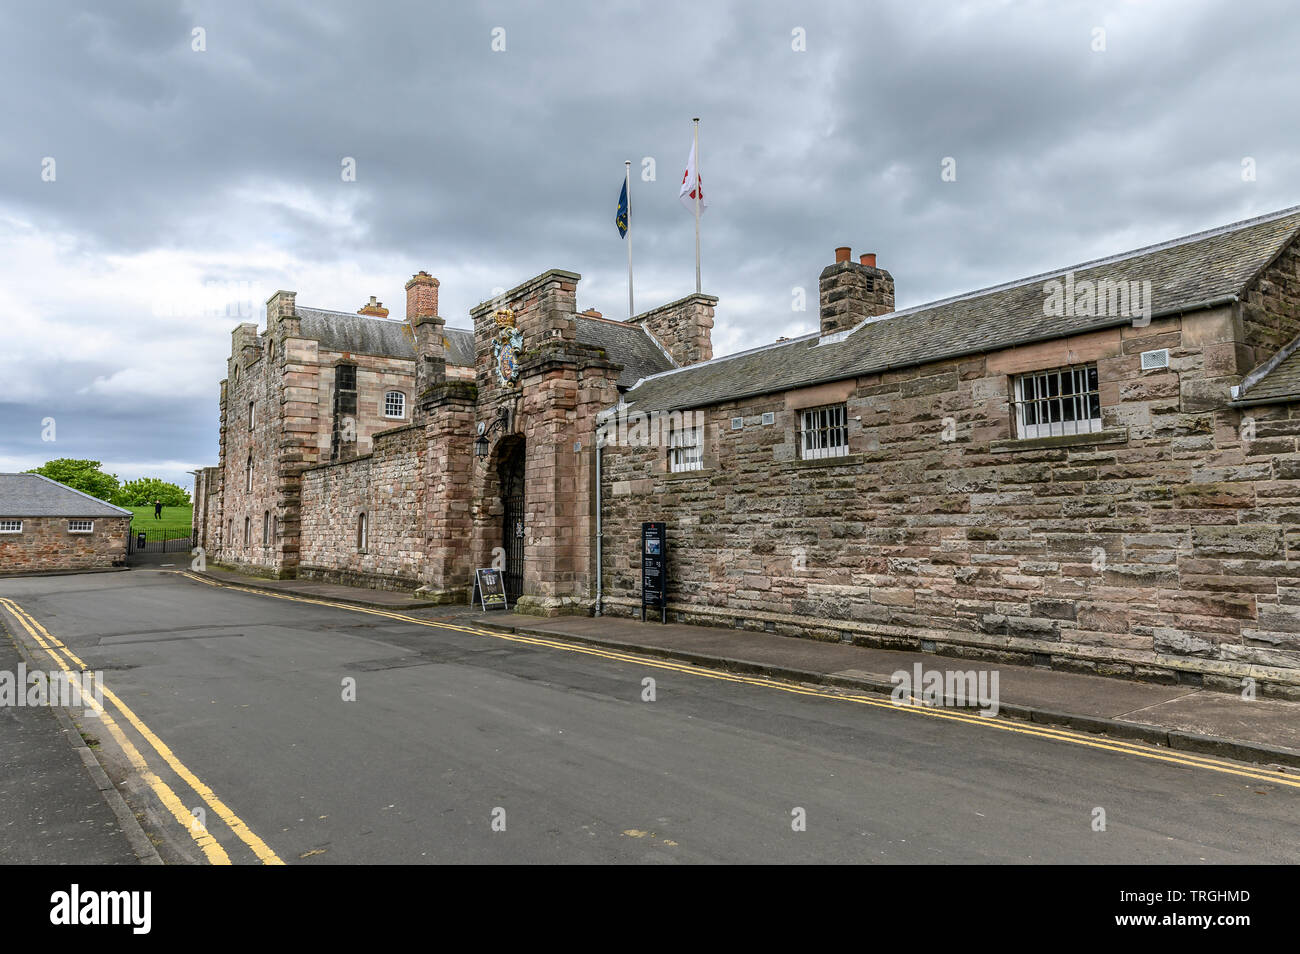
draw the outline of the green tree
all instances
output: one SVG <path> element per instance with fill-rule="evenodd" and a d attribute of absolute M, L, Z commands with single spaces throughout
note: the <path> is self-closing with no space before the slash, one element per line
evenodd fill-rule
<path fill-rule="evenodd" d="M 188 492 L 178 485 L 155 478 L 141 478 L 123 483 L 112 502 L 120 506 L 149 506 L 159 500 L 165 506 L 189 506 L 191 502 Z"/>
<path fill-rule="evenodd" d="M 103 473 L 100 469 L 102 462 L 91 460 L 59 458 L 27 472 L 38 474 L 105 501 L 110 501 L 117 492 L 120 482 L 116 475 Z"/>

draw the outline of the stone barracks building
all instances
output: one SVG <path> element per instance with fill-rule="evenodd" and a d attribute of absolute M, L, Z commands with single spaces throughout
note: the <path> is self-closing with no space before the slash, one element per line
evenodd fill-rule
<path fill-rule="evenodd" d="M 239 325 L 221 392 L 221 461 L 196 482 L 196 531 L 213 559 L 263 572 L 417 590 L 438 600 L 465 600 L 473 568 L 504 560 L 509 587 L 526 613 L 639 613 L 642 521 L 666 523 L 669 619 L 1236 689 L 1250 676 L 1282 695 L 1300 695 L 1300 207 L 898 312 L 890 272 L 842 247 L 819 277 L 820 331 L 714 360 L 710 340 L 716 298 L 696 294 L 620 323 L 577 309 L 578 274 L 551 270 L 472 310 L 473 331 L 446 328 L 437 308 L 438 281 L 422 271 L 407 283 L 407 323 L 393 322 L 374 299 L 356 315 L 298 307 L 290 291 L 270 298 L 266 330 Z"/>
<path fill-rule="evenodd" d="M 56 572 L 100 569 L 124 566 L 132 512 L 110 504 L 38 474 L 0 473 L 0 574 Z"/>

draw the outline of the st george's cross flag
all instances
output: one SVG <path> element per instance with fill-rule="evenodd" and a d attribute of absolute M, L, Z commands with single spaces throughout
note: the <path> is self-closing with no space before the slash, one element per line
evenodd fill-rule
<path fill-rule="evenodd" d="M 679 195 L 680 200 L 687 211 L 694 213 L 696 206 L 696 196 L 698 190 L 699 202 L 699 207 L 701 211 L 709 206 L 702 189 L 702 182 L 698 171 L 696 147 L 693 142 L 690 152 Z"/>

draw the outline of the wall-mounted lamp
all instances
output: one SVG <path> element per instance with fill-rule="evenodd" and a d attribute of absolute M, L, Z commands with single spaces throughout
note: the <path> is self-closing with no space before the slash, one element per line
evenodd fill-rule
<path fill-rule="evenodd" d="M 485 459 L 490 451 L 490 444 L 489 435 L 498 428 L 508 429 L 510 411 L 505 405 L 498 408 L 496 419 L 489 424 L 478 422 L 478 433 L 474 444 L 475 456 L 480 459 Z"/>

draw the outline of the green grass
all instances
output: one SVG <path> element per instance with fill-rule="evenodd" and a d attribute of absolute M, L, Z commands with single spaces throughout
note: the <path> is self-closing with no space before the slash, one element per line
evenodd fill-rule
<path fill-rule="evenodd" d="M 130 507 L 134 515 L 131 524 L 133 532 L 161 530 L 170 532 L 175 531 L 177 536 L 185 536 L 191 528 L 192 508 L 188 506 L 182 507 L 163 506 L 162 519 L 155 519 L 153 506 L 143 506 L 141 507 Z"/>

